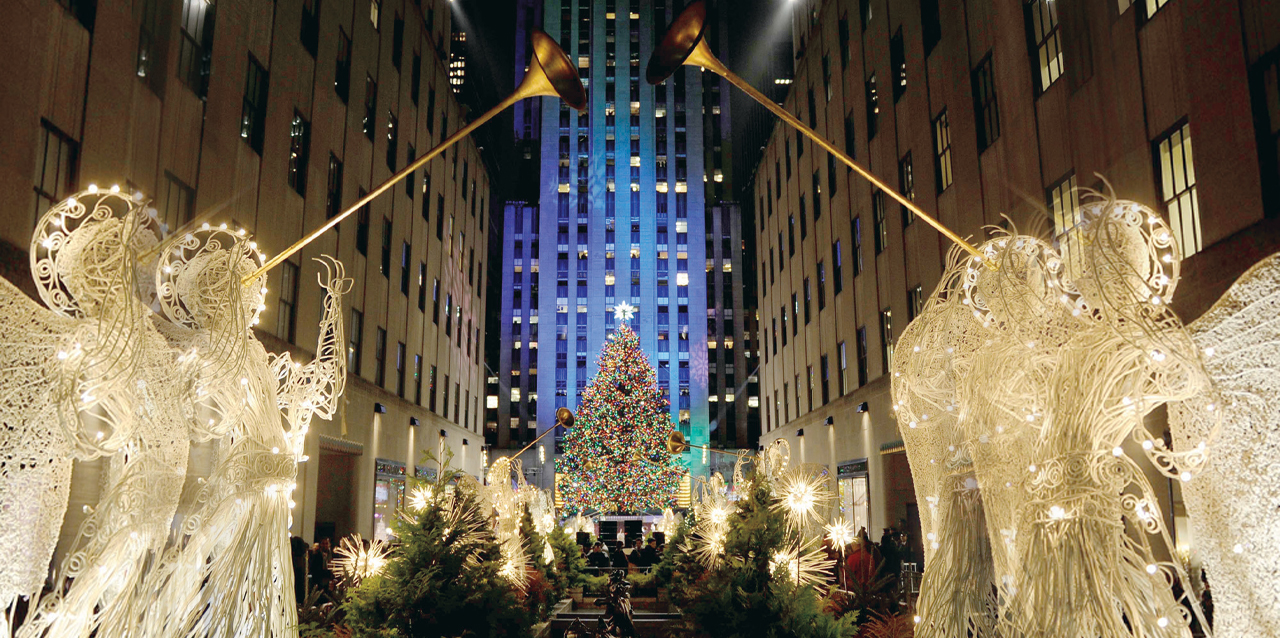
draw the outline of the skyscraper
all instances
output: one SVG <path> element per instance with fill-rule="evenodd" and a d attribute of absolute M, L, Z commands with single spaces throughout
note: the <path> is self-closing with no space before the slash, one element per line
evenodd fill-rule
<path fill-rule="evenodd" d="M 642 68 L 673 16 L 670 0 L 520 1 L 517 10 L 517 82 L 524 76 L 530 29 L 539 27 L 558 41 L 573 61 L 588 92 L 588 109 L 577 114 L 555 99 L 534 99 L 516 106 L 514 125 L 520 156 L 537 170 L 529 200 L 506 203 L 500 360 L 496 369 L 496 402 L 486 436 L 498 448 L 518 447 L 552 425 L 557 407 L 575 408 L 582 391 L 595 372 L 597 353 L 616 324 L 614 306 L 625 301 L 639 308 L 631 323 L 658 373 L 658 384 L 671 401 L 671 422 L 695 444 L 707 444 L 712 418 L 708 411 L 709 379 L 720 373 L 719 393 L 724 394 L 722 364 L 708 357 L 708 311 L 717 307 L 698 268 L 724 272 L 721 234 L 709 220 L 710 202 L 731 196 L 728 166 L 731 154 L 720 132 L 728 132 L 728 100 L 718 77 L 703 78 L 697 68 L 685 67 L 661 85 L 651 86 L 642 80 Z M 702 452 L 687 453 L 696 474 L 706 471 Z M 539 485 L 550 486 L 551 465 L 538 463 Z M 712 318 L 721 321 L 729 317 L 722 307 Z M 714 49 L 722 39 L 718 34 L 709 38 Z M 729 233 L 728 249 L 741 240 Z M 741 320 L 731 326 L 741 335 Z M 734 385 L 746 379 L 739 371 Z"/>

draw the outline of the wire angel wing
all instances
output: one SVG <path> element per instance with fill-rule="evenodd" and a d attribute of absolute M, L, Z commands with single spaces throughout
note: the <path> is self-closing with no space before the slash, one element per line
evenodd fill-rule
<path fill-rule="evenodd" d="M 1264 259 L 1241 276 L 1210 310 L 1188 326 L 1217 392 L 1217 399 L 1210 395 L 1170 405 L 1170 423 L 1176 450 L 1195 450 L 1207 441 L 1208 461 L 1204 471 L 1182 485 L 1196 547 L 1212 582 L 1215 608 L 1215 635 L 1230 637 L 1280 634 L 1280 563 L 1280 443 L 1280 292 L 1280 253 Z M 1213 428 L 1221 428 L 1213 438 Z"/>
<path fill-rule="evenodd" d="M 68 502 L 72 459 L 91 459 L 112 453 L 132 437 L 137 371 L 142 362 L 143 307 L 138 299 L 136 261 L 133 257 L 148 223 L 136 202 L 116 193 L 85 191 L 56 204 L 39 219 L 31 246 L 31 267 L 37 290 L 49 308 L 43 308 L 7 281 L 0 280 L 0 551 L 9 558 L 0 565 L 0 604 L 7 607 L 17 596 L 37 593 L 43 584 Z"/>
<path fill-rule="evenodd" d="M 271 366 L 278 380 L 277 403 L 291 423 L 290 435 L 297 455 L 301 457 L 304 437 L 312 417 L 332 418 L 345 388 L 347 358 L 343 350 L 345 342 L 342 308 L 344 294 L 350 291 L 352 280 L 345 277 L 344 267 L 340 261 L 327 256 L 316 260 L 324 269 L 324 275 L 317 275 L 318 284 L 327 291 L 315 358 L 305 365 L 293 361 L 288 352 L 272 357 Z"/>
<path fill-rule="evenodd" d="M 59 352 L 66 352 L 80 321 L 54 314 L 36 304 L 6 280 L 0 279 L 0 315 L 6 324 L 0 332 L 0 552 L 11 558 L 0 565 L 0 605 L 7 607 L 18 596 L 38 592 L 44 580 L 68 501 L 72 461 L 69 455 L 69 445 L 58 426 L 60 405 L 53 390 L 63 383 L 57 364 Z"/>

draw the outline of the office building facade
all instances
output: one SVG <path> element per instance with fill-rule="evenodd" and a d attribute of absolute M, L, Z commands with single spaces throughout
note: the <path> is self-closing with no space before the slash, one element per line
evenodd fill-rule
<path fill-rule="evenodd" d="M 516 106 L 514 127 L 523 160 L 535 165 L 528 199 L 506 204 L 500 358 L 494 381 L 489 439 L 498 448 L 519 447 L 553 425 L 557 407 L 576 408 L 580 394 L 595 373 L 597 356 L 608 334 L 617 327 L 613 309 L 624 301 L 639 308 L 631 322 L 671 404 L 672 424 L 698 445 L 718 440 L 735 447 L 748 437 L 723 436 L 724 423 L 747 430 L 746 397 L 727 385 L 746 386 L 748 364 L 742 353 L 744 317 L 735 247 L 741 244 L 740 226 L 733 219 L 728 96 L 721 83 L 703 77 L 688 66 L 657 87 L 643 81 L 644 66 L 677 8 L 663 0 L 607 0 L 600 2 L 521 1 L 517 10 L 517 83 L 526 69 L 529 28 L 541 28 L 558 41 L 572 60 L 588 90 L 588 109 L 577 114 L 554 98 L 533 99 Z M 528 456 L 539 468 L 541 485 L 550 487 L 551 466 Z M 706 466 L 701 452 L 689 452 L 686 460 L 701 474 Z M 743 411 L 710 410 L 730 403 L 743 406 Z"/>
<path fill-rule="evenodd" d="M 93 183 L 144 194 L 171 230 L 207 209 L 219 209 L 211 221 L 247 228 L 267 254 L 283 250 L 307 232 L 318 227 L 465 123 L 448 80 L 449 3 L 444 0 L 283 0 L 273 3 L 211 3 L 204 0 L 76 0 L 25 3 L 5 9 L 0 49 L 10 63 L 0 106 L 5 153 L 0 154 L 0 180 L 13 205 L 0 212 L 6 278 L 19 283 L 31 280 L 23 256 L 37 217 L 53 203 Z M 303 361 L 313 356 L 322 306 L 316 255 L 335 255 L 355 282 L 342 308 L 349 368 L 345 394 L 333 421 L 313 421 L 299 472 L 293 533 L 307 539 L 351 533 L 382 537 L 409 475 L 439 469 L 422 465 L 423 453 L 448 454 L 465 473 L 481 476 L 485 261 L 490 183 L 474 144 L 464 140 L 269 273 L 269 293 L 256 334 L 271 352 L 289 351 Z"/>
<path fill-rule="evenodd" d="M 983 241 L 994 225 L 1055 240 L 1079 219 L 1077 187 L 1089 187 L 1148 204 L 1169 218 L 1185 257 L 1174 307 L 1185 321 L 1195 320 L 1248 266 L 1280 248 L 1277 149 L 1280 127 L 1280 17 L 1262 1 L 1118 0 L 944 3 L 873 0 L 806 0 L 795 4 L 797 68 L 786 108 L 960 235 Z M 915 531 L 918 512 L 886 377 L 897 337 L 936 286 L 951 242 L 785 125 L 777 125 L 755 174 L 752 194 L 757 230 L 765 442 L 786 438 L 800 460 L 828 464 L 840 482 L 842 507 L 874 534 L 905 517 Z M 1181 506 L 1177 485 L 1170 485 L 1173 503 L 1161 508 L 1172 518 Z"/>

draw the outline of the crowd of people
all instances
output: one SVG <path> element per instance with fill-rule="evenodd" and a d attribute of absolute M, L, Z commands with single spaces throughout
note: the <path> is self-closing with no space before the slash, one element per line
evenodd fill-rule
<path fill-rule="evenodd" d="M 656 538 L 650 537 L 647 542 L 637 538 L 633 539 L 630 547 L 624 547 L 624 542 L 616 542 L 608 549 L 603 541 L 597 541 L 588 549 L 586 545 L 580 546 L 589 568 L 596 570 L 609 569 L 626 569 L 630 571 L 640 571 L 658 564 L 661 560 L 665 546 L 659 544 Z"/>
<path fill-rule="evenodd" d="M 906 533 L 898 526 L 884 529 L 879 544 L 872 541 L 865 527 L 860 529 L 852 543 L 844 548 L 836 548 L 827 543 L 826 548 L 829 556 L 838 566 L 832 577 L 835 584 L 844 589 L 855 587 L 866 590 L 882 579 L 888 579 L 888 585 L 894 589 L 898 589 L 904 563 L 917 564 Z"/>

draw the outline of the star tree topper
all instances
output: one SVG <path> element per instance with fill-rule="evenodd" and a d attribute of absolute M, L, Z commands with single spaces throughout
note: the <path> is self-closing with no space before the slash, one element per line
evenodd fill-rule
<path fill-rule="evenodd" d="M 621 321 L 626 322 L 630 321 L 633 317 L 637 308 L 624 301 L 615 308 L 615 318 Z"/>

